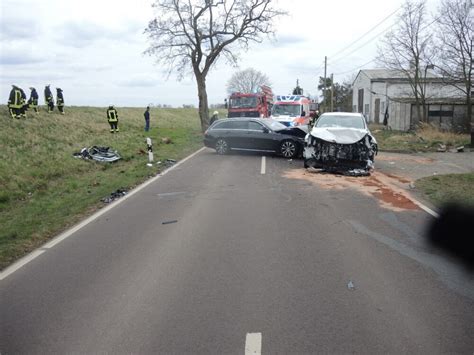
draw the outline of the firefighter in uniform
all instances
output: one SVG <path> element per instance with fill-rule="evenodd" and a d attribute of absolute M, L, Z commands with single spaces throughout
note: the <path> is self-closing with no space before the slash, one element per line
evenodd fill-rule
<path fill-rule="evenodd" d="M 23 89 L 21 88 L 19 88 L 20 92 L 21 92 L 21 96 L 22 106 L 20 109 L 20 115 L 22 118 L 26 118 L 26 112 L 28 108 L 27 97 Z"/>
<path fill-rule="evenodd" d="M 65 114 L 64 109 L 64 101 L 63 92 L 61 88 L 57 88 L 57 98 L 56 96 L 57 102 L 57 106 L 60 113 L 64 115 Z"/>
<path fill-rule="evenodd" d="M 50 113 L 53 111 L 54 107 L 54 98 L 50 89 L 50 85 L 46 85 L 44 90 L 45 100 L 45 102 L 48 108 L 48 113 Z"/>
<path fill-rule="evenodd" d="M 12 118 L 20 119 L 21 115 L 21 111 L 24 105 L 22 94 L 22 90 L 18 87 L 16 85 L 12 85 L 12 89 L 11 89 L 8 102 L 8 106 L 10 114 Z"/>
<path fill-rule="evenodd" d="M 107 116 L 108 122 L 110 126 L 110 133 L 119 132 L 118 123 L 118 115 L 117 111 L 114 107 L 113 105 L 110 105 L 107 111 Z"/>
<path fill-rule="evenodd" d="M 39 97 L 37 92 L 35 88 L 34 87 L 30 87 L 31 92 L 30 94 L 30 98 L 28 101 L 28 107 L 33 109 L 36 112 L 34 113 L 38 113 L 38 101 Z"/>

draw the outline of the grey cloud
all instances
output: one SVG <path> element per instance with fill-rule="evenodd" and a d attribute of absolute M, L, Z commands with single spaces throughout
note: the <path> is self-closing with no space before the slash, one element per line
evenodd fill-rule
<path fill-rule="evenodd" d="M 44 62 L 47 60 L 45 58 L 40 56 L 36 56 L 26 51 L 22 52 L 17 50 L 11 51 L 3 51 L 3 49 L 0 53 L 0 65 L 13 65 L 36 64 Z"/>
<path fill-rule="evenodd" d="M 146 76 L 136 76 L 138 77 L 134 77 L 120 81 L 118 85 L 125 87 L 153 87 L 158 86 L 158 80 L 154 78 Z"/>
<path fill-rule="evenodd" d="M 7 41 L 14 40 L 26 40 L 30 39 L 39 38 L 40 34 L 39 26 L 34 19 L 30 18 L 22 18 L 14 17 L 8 18 L 7 16 L 3 16 L 0 25 L 0 39 Z"/>
<path fill-rule="evenodd" d="M 301 36 L 294 35 L 288 34 L 283 34 L 281 35 L 277 35 L 274 42 L 276 47 L 287 47 L 291 45 L 300 44 L 301 44 L 307 41 Z"/>
<path fill-rule="evenodd" d="M 90 22 L 68 22 L 56 28 L 56 38 L 58 42 L 64 45 L 79 48 L 83 48 L 88 46 L 99 40 L 117 40 L 131 42 L 134 35 L 141 32 L 143 26 L 137 23 L 130 23 L 119 28 L 115 29 L 106 27 L 96 23 Z"/>

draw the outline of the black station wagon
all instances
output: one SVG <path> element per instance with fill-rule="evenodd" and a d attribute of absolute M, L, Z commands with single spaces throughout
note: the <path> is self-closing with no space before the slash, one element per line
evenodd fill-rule
<path fill-rule="evenodd" d="M 205 146 L 215 149 L 218 154 L 227 154 L 230 150 L 243 151 L 252 151 L 279 154 L 286 158 L 294 158 L 301 155 L 304 144 L 304 138 L 307 133 L 306 126 L 288 127 L 272 119 L 243 118 L 220 119 L 211 125 L 205 133 L 204 142 Z"/>

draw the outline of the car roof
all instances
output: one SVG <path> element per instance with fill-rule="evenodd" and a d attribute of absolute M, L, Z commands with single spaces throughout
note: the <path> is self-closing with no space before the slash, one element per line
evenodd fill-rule
<path fill-rule="evenodd" d="M 356 117 L 363 117 L 361 113 L 347 112 L 326 112 L 328 113 L 324 113 L 320 116 L 324 115 L 327 116 L 339 116 Z"/>

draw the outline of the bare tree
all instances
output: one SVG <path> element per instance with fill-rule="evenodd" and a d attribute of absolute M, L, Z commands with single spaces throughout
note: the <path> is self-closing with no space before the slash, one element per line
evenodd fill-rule
<path fill-rule="evenodd" d="M 145 53 L 156 57 L 157 63 L 168 66 L 168 73 L 177 72 L 180 79 L 190 72 L 194 74 L 197 84 L 199 103 L 199 113 L 202 130 L 207 129 L 209 122 L 209 115 L 208 100 L 206 88 L 206 78 L 210 70 L 219 58 L 223 55 L 232 65 L 238 61 L 237 48 L 247 49 L 250 42 L 262 42 L 264 35 L 270 35 L 274 33 L 273 20 L 285 12 L 274 7 L 271 0 L 155 0 L 153 6 L 156 10 L 156 18 L 149 22 L 145 31 L 151 44 Z"/>
<path fill-rule="evenodd" d="M 473 71 L 473 47 L 474 29 L 472 4 L 467 0 L 443 0 L 439 9 L 437 37 L 438 40 L 437 45 L 439 54 L 439 63 L 435 66 L 440 69 L 441 73 L 447 84 L 452 85 L 464 93 L 466 98 L 467 114 L 465 122 L 465 127 L 474 131 L 474 119 L 472 116 L 472 97 Z M 474 146 L 474 141 L 470 144 Z"/>
<path fill-rule="evenodd" d="M 268 77 L 263 73 L 252 68 L 248 68 L 237 72 L 232 75 L 232 76 L 227 83 L 227 92 L 230 94 L 234 92 L 251 93 L 258 91 L 262 85 L 271 86 L 270 81 Z"/>
<path fill-rule="evenodd" d="M 414 97 L 418 118 L 423 121 L 427 121 L 426 88 L 426 78 L 428 63 L 431 63 L 434 55 L 432 44 L 432 36 L 426 29 L 433 23 L 427 24 L 426 21 L 425 0 L 416 2 L 408 0 L 404 3 L 402 12 L 398 17 L 398 21 L 396 27 L 385 35 L 378 49 L 378 55 L 377 59 L 380 64 L 389 69 L 403 73 L 408 80 Z"/>

